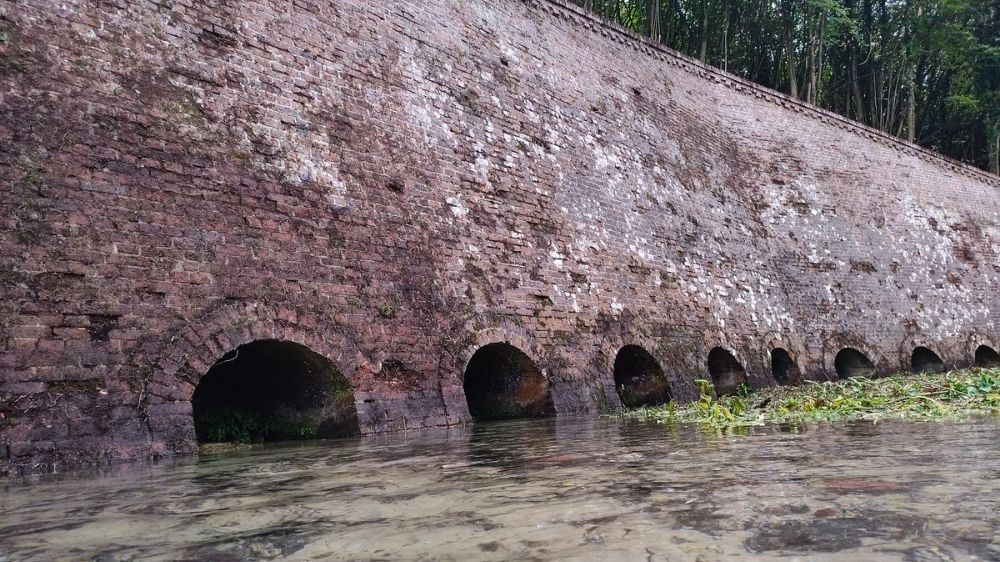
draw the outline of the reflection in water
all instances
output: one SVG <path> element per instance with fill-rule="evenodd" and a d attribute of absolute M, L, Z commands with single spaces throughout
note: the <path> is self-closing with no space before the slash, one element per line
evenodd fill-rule
<path fill-rule="evenodd" d="M 603 419 L 554 419 L 480 424 L 470 428 L 292 445 L 279 445 L 152 466 L 119 466 L 94 474 L 75 474 L 0 482 L 0 560 L 98 559 L 103 560 L 162 559 L 230 560 L 455 559 L 773 560 L 1000 560 L 999 445 L 995 420 L 961 424 L 892 422 L 758 428 L 745 435 L 718 435 L 688 426 L 662 426 Z"/>

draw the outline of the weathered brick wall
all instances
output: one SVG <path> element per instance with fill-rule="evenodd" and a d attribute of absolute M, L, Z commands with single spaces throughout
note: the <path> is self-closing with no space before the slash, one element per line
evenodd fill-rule
<path fill-rule="evenodd" d="M 666 52 L 556 2 L 508 0 L 158 2 L 7 0 L 0 3 L 0 421 L 0 470 L 192 451 L 190 399 L 199 378 L 225 351 L 260 337 L 293 340 L 330 358 L 351 379 L 365 432 L 467 422 L 461 373 L 478 345 L 507 340 L 524 351 L 546 372 L 558 412 L 591 412 L 616 401 L 611 370 L 616 351 L 625 344 L 640 344 L 661 361 L 676 397 L 691 398 L 711 347 L 726 346 L 746 366 L 754 385 L 771 384 L 769 351 L 784 346 L 809 378 L 833 377 L 833 355 L 846 344 L 865 351 L 883 372 L 906 368 L 914 345 L 930 346 L 950 365 L 968 365 L 976 345 L 1000 343 L 995 316 L 1000 307 L 1000 180 Z"/>

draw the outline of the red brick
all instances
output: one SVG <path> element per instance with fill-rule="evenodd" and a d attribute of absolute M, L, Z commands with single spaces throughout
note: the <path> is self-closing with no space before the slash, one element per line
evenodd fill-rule
<path fill-rule="evenodd" d="M 709 350 L 725 346 L 744 364 L 753 385 L 772 384 L 768 352 L 778 346 L 789 348 L 806 378 L 833 377 L 833 356 L 843 346 L 861 347 L 883 372 L 907 368 L 912 347 L 929 345 L 951 366 L 969 364 L 971 342 L 996 343 L 999 179 L 666 51 L 557 0 L 486 2 L 459 11 L 443 0 L 413 3 L 348 0 L 305 8 L 277 0 L 252 0 L 196 10 L 179 3 L 163 30 L 159 3 L 139 0 L 108 10 L 105 4 L 26 0 L 5 15 L 12 40 L 0 47 L 8 71 L 0 74 L 0 284 L 0 384 L 20 388 L 89 374 L 111 379 L 104 397 L 65 395 L 57 405 L 36 397 L 5 405 L 18 424 L 0 431 L 12 455 L 0 472 L 41 463 L 72 463 L 194 451 L 190 403 L 180 401 L 235 337 L 299 339 L 353 376 L 363 432 L 466 423 L 462 373 L 474 347 L 490 340 L 515 340 L 550 378 L 557 411 L 596 413 L 603 397 L 614 404 L 613 356 L 624 344 L 642 344 L 662 364 L 679 401 L 695 397 L 693 379 L 706 377 Z M 111 420 L 74 420 L 78 440 L 51 437 L 71 413 L 103 400 L 120 408 Z M 240 30 L 235 46 L 210 46 L 196 38 L 214 24 Z M 373 367 L 393 361 L 415 375 L 396 385 Z M 240 83 L 250 73 L 263 83 Z M 96 40 L 76 40 L 90 29 Z"/>

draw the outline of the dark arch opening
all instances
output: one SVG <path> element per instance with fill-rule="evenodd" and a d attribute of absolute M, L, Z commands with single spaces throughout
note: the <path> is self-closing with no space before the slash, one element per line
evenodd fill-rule
<path fill-rule="evenodd" d="M 735 357 L 728 351 L 720 347 L 716 347 L 711 350 L 708 357 L 708 365 L 713 385 L 718 395 L 731 394 L 737 392 L 742 385 L 746 385 L 748 381 L 745 369 Z"/>
<path fill-rule="evenodd" d="M 777 383 L 784 385 L 797 384 L 801 379 L 801 374 L 800 369 L 787 350 L 780 348 L 776 348 L 771 351 L 771 359 L 772 373 Z"/>
<path fill-rule="evenodd" d="M 984 368 L 991 368 L 1000 367 L 1000 353 L 986 345 L 980 345 L 975 352 L 975 365 Z"/>
<path fill-rule="evenodd" d="M 837 374 L 840 379 L 845 379 L 855 377 L 873 377 L 875 374 L 875 366 L 864 353 L 852 348 L 844 348 L 839 352 L 835 358 L 835 367 Z"/>
<path fill-rule="evenodd" d="M 614 367 L 614 377 L 615 385 L 623 406 L 627 408 L 650 407 L 665 404 L 672 398 L 666 376 L 656 359 L 642 347 L 635 345 L 626 345 L 620 349 L 616 356 Z"/>
<path fill-rule="evenodd" d="M 196 435 L 199 442 L 255 442 L 340 437 L 360 433 L 352 388 L 344 376 L 324 357 L 299 344 L 276 340 L 258 340 L 238 347 L 219 359 L 202 378 L 193 395 L 192 404 Z"/>
<path fill-rule="evenodd" d="M 946 367 L 944 363 L 937 354 L 928 348 L 920 346 L 915 348 L 912 354 L 911 361 L 911 365 L 913 373 L 935 373 L 945 371 Z"/>
<path fill-rule="evenodd" d="M 531 359 L 516 347 L 506 343 L 493 343 L 480 347 L 469 361 L 464 374 L 464 389 L 470 413 L 475 420 L 491 420 L 546 416 L 554 413 L 547 380 Z"/>

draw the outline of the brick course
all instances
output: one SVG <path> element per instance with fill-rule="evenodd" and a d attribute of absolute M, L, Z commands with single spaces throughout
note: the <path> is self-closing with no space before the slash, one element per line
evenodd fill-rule
<path fill-rule="evenodd" d="M 329 358 L 352 381 L 363 431 L 379 432 L 468 422 L 462 371 L 480 345 L 506 340 L 528 354 L 548 377 L 558 413 L 592 413 L 617 402 L 611 366 L 622 345 L 639 344 L 660 362 L 678 399 L 692 399 L 712 347 L 725 347 L 745 366 L 752 385 L 772 384 L 769 351 L 787 348 L 807 379 L 833 379 L 835 353 L 846 345 L 865 352 L 881 373 L 908 368 L 913 347 L 926 345 L 951 366 L 968 366 L 978 344 L 999 349 L 1000 179 L 678 55 L 555 0 L 514 0 L 155 2 L 18 0 L 0 3 L 0 471 L 193 452 L 190 397 L 203 373 L 229 349 L 262 337 L 295 341 Z"/>

